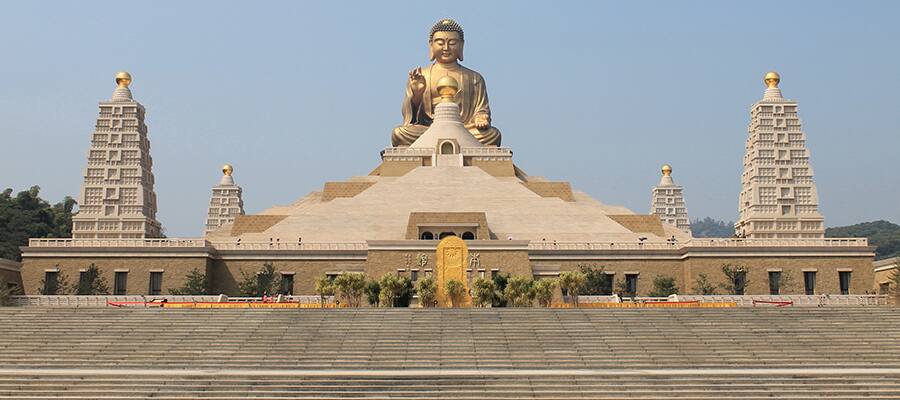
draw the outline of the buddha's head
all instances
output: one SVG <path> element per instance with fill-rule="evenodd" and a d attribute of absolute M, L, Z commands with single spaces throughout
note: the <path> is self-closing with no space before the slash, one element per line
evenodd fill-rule
<path fill-rule="evenodd" d="M 120 87 L 128 87 L 132 81 L 132 77 L 127 71 L 121 71 L 116 74 L 115 79 L 116 84 Z"/>
<path fill-rule="evenodd" d="M 430 60 L 436 61 L 440 63 L 452 63 L 463 60 L 464 36 L 462 27 L 455 21 L 451 19 L 442 19 L 435 24 L 431 29 L 429 37 L 430 56 Z"/>

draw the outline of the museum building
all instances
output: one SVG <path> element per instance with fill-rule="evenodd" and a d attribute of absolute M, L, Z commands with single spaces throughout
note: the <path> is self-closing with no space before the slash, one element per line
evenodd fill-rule
<path fill-rule="evenodd" d="M 499 273 L 540 278 L 585 266 L 600 267 L 632 293 L 646 296 L 656 275 L 675 277 L 680 293 L 691 293 L 702 273 L 715 283 L 723 281 L 722 265 L 746 266 L 747 294 L 859 294 L 872 290 L 874 249 L 862 238 L 824 238 L 824 225 L 796 103 L 782 97 L 777 73 L 766 74 L 764 95 L 751 108 L 735 237 L 711 239 L 691 237 L 683 187 L 674 184 L 671 166 L 665 165 L 659 186 L 653 187 L 650 214 L 637 214 L 621 206 L 608 205 L 572 188 L 569 182 L 549 180 L 526 173 L 514 163 L 512 150 L 501 146 L 501 132 L 492 122 L 484 77 L 460 64 L 463 42 L 462 28 L 452 20 L 441 20 L 432 29 L 429 36 L 433 64 L 410 71 L 403 107 L 403 123 L 391 131 L 391 147 L 381 150 L 381 162 L 367 175 L 323 184 L 323 188 L 285 206 L 275 206 L 252 216 L 244 213 L 241 187 L 236 182 L 232 166 L 225 165 L 221 181 L 213 187 L 202 238 L 161 238 L 145 108 L 131 95 L 131 75 L 122 71 L 116 77 L 117 87 L 109 101 L 100 102 L 71 239 L 33 239 L 22 250 L 22 279 L 26 294 L 40 294 L 63 274 L 73 281 L 92 264 L 98 267 L 114 294 L 164 294 L 184 284 L 187 274 L 194 269 L 207 273 L 211 293 L 237 295 L 242 272 L 251 273 L 270 261 L 282 278 L 284 294 L 313 295 L 315 278 L 359 271 L 374 279 L 393 272 L 415 280 L 435 273 L 435 251 L 439 240 L 451 235 L 463 239 L 468 250 L 466 269 L 469 277 L 487 277 Z"/>

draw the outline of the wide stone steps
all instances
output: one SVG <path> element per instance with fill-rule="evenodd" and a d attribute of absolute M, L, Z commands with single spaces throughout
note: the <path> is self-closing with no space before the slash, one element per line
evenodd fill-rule
<path fill-rule="evenodd" d="M 504 376 L 463 376 L 367 377 L 338 375 L 325 377 L 259 377 L 159 376 L 155 377 L 121 376 L 86 377 L 73 375 L 48 377 L 24 375 L 0 378 L 0 398 L 11 399 L 63 398 L 76 399 L 180 399 L 185 398 L 224 399 L 266 398 L 325 399 L 364 398 L 369 399 L 571 399 L 575 398 L 592 399 L 761 399 L 765 398 L 818 399 L 859 399 L 863 398 L 900 399 L 900 375 L 869 376 L 797 375 L 788 377 L 771 375 L 696 376 L 623 374 L 616 376 L 601 375 L 587 376 L 548 376 L 530 375 Z"/>
<path fill-rule="evenodd" d="M 900 399 L 900 310 L 889 308 L 713 309 L 489 309 L 447 310 L 380 309 L 298 310 L 235 309 L 201 310 L 177 309 L 60 309 L 26 308 L 0 308 L 0 371 L 0 399 L 349 399 L 806 399 Z"/>

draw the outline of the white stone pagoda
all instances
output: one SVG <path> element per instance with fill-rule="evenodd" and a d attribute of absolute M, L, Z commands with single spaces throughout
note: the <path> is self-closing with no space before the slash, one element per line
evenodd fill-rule
<path fill-rule="evenodd" d="M 207 235 L 227 223 L 233 223 L 237 216 L 245 214 L 243 206 L 242 193 L 242 188 L 236 185 L 232 175 L 234 170 L 231 165 L 227 164 L 222 167 L 223 175 L 218 185 L 213 186 L 211 199 L 209 204 L 204 234 Z"/>
<path fill-rule="evenodd" d="M 813 178 L 813 170 L 809 162 L 809 151 L 806 146 L 806 137 L 801 128 L 801 123 L 797 113 L 797 102 L 784 98 L 779 88 L 780 76 L 774 72 L 769 72 L 764 79 L 767 86 L 763 99 L 751 106 L 751 119 L 743 164 L 742 185 L 739 208 L 741 216 L 735 226 L 737 236 L 751 238 L 824 238 L 824 218 L 818 211 L 819 200 Z"/>
<path fill-rule="evenodd" d="M 161 236 L 161 224 L 156 220 L 157 204 L 147 130 L 144 107 L 133 99 L 129 86 L 132 80 L 128 72 L 119 72 L 116 76 L 117 87 L 109 101 L 99 103 L 99 114 L 92 138 L 79 199 L 79 211 L 73 218 L 73 239 L 95 238 L 156 238 Z"/>
<path fill-rule="evenodd" d="M 661 168 L 662 176 L 659 184 L 652 189 L 652 198 L 650 214 L 658 216 L 662 222 L 675 226 L 685 232 L 690 234 L 690 221 L 684 199 L 683 187 L 675 184 L 671 175 L 672 171 L 672 167 L 667 164 Z"/>

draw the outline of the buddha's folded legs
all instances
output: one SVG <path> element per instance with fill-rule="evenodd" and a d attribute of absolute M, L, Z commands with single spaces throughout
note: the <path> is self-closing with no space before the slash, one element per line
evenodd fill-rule
<path fill-rule="evenodd" d="M 480 129 L 472 127 L 468 129 L 476 139 L 483 144 L 489 146 L 495 146 L 499 147 L 501 143 L 501 135 L 500 130 L 492 126 L 485 129 Z"/>
<path fill-rule="evenodd" d="M 411 124 L 412 125 L 402 125 L 393 129 L 391 141 L 393 147 L 408 146 L 412 144 L 417 139 L 428 129 L 428 126 Z"/>
<path fill-rule="evenodd" d="M 419 138 L 430 126 L 412 124 L 410 125 L 402 125 L 393 129 L 392 136 L 392 147 L 409 146 Z M 487 146 L 500 146 L 501 142 L 501 132 L 495 127 L 491 127 L 484 129 L 479 129 L 471 127 L 467 129 L 478 141 Z"/>

